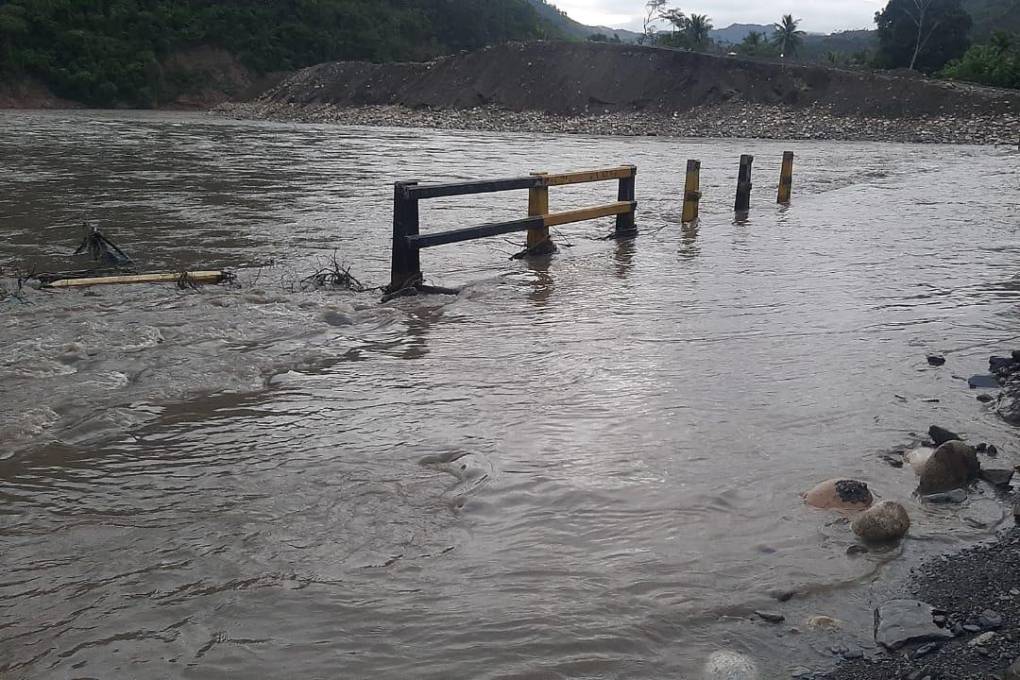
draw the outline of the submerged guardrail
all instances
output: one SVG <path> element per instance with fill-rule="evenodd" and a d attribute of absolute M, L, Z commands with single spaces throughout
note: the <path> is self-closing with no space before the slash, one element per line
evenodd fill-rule
<path fill-rule="evenodd" d="M 386 289 L 390 295 L 405 290 L 424 290 L 419 251 L 426 248 L 523 231 L 528 231 L 526 254 L 549 252 L 554 248 L 548 231 L 552 227 L 616 215 L 615 238 L 630 238 L 636 234 L 635 214 L 636 210 L 635 189 L 636 166 L 628 165 L 613 168 L 554 174 L 536 173 L 523 177 L 442 184 L 421 185 L 416 181 L 397 182 L 394 188 L 393 233 L 390 285 Z M 528 217 L 518 220 L 490 223 L 449 231 L 427 234 L 420 233 L 419 201 L 434 198 L 499 192 L 525 189 L 529 190 Z M 553 213 L 549 212 L 549 187 L 598 182 L 618 179 L 617 201 L 592 207 Z"/>

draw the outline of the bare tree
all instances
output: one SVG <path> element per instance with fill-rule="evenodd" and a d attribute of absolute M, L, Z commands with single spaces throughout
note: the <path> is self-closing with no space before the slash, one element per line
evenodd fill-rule
<path fill-rule="evenodd" d="M 668 0 L 648 0 L 645 5 L 646 9 L 646 14 L 643 24 L 643 34 L 641 40 L 643 42 L 654 42 L 654 38 L 656 30 L 655 24 L 663 18 L 663 12 Z"/>
<path fill-rule="evenodd" d="M 903 11 L 917 27 L 916 40 L 909 67 L 912 71 L 914 68 L 919 54 L 941 22 L 940 18 L 932 22 L 928 22 L 928 11 L 935 0 L 911 0 L 910 4 L 904 2 Z M 931 24 L 926 30 L 926 22 Z"/>

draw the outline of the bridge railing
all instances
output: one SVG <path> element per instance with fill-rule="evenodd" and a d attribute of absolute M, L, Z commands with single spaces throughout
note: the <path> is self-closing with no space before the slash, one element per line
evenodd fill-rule
<path fill-rule="evenodd" d="M 536 173 L 523 177 L 442 184 L 422 185 L 415 181 L 397 182 L 394 188 L 393 234 L 390 284 L 386 290 L 391 293 L 421 286 L 423 278 L 420 261 L 420 250 L 432 247 L 522 231 L 528 232 L 526 253 L 540 253 L 553 248 L 549 233 L 551 227 L 616 215 L 615 238 L 629 238 L 636 234 L 635 215 L 636 210 L 635 189 L 636 166 L 628 165 L 612 168 L 555 174 Z M 420 234 L 419 201 L 443 197 L 490 193 L 525 189 L 529 191 L 528 216 L 518 220 L 490 223 L 438 233 Z M 549 187 L 606 181 L 618 180 L 617 201 L 592 207 L 553 213 L 549 212 Z"/>

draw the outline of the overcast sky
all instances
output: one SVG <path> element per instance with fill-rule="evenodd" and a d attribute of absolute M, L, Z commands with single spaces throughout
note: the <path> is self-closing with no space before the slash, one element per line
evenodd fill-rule
<path fill-rule="evenodd" d="M 886 0 L 780 0 L 774 2 L 749 3 L 745 0 L 678 0 L 669 4 L 687 13 L 707 14 L 717 29 L 733 23 L 771 24 L 779 20 L 783 14 L 789 13 L 802 20 L 800 28 L 813 32 L 829 32 L 848 29 L 874 28 L 873 15 L 886 4 Z M 615 28 L 626 28 L 640 31 L 646 0 L 549 0 L 576 20 L 589 25 L 603 25 Z"/>

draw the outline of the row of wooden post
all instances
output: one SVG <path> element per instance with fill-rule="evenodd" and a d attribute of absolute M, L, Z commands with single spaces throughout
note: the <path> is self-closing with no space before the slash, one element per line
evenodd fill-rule
<path fill-rule="evenodd" d="M 700 178 L 701 162 L 697 160 L 688 160 L 687 165 L 685 187 L 683 197 L 682 222 L 689 223 L 698 219 L 700 202 L 702 195 L 700 188 Z M 741 156 L 740 161 L 734 210 L 739 213 L 746 212 L 750 209 L 750 196 L 753 185 L 751 180 L 754 157 L 746 154 Z M 787 151 L 783 155 L 777 198 L 777 203 L 785 205 L 791 202 L 794 153 Z"/>

